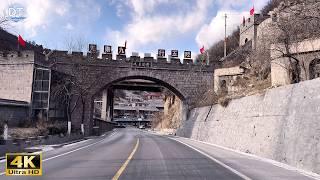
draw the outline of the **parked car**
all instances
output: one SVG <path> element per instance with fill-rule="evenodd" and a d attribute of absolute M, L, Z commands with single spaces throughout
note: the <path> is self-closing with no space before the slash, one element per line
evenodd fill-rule
<path fill-rule="evenodd" d="M 139 127 L 137 128 L 141 129 L 145 129 L 145 126 L 143 125 L 139 125 Z"/>

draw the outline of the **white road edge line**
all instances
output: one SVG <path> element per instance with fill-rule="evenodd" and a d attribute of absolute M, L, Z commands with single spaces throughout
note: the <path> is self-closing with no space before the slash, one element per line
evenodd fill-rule
<path fill-rule="evenodd" d="M 318 174 L 293 167 L 287 164 L 282 163 L 274 160 L 262 157 L 252 154 L 250 154 L 236 150 L 225 147 L 215 144 L 198 140 L 184 137 L 176 136 L 179 138 L 180 138 L 196 142 L 208 145 L 214 146 L 214 147 L 222 149 L 236 153 L 253 158 L 253 159 L 269 163 L 273 165 L 290 171 L 294 171 L 298 173 L 307 177 L 320 180 L 320 175 Z"/>
<path fill-rule="evenodd" d="M 214 161 L 218 164 L 229 170 L 239 176 L 245 180 L 252 180 L 252 179 L 238 171 L 225 164 L 218 160 L 214 158 L 208 154 L 193 147 L 183 142 L 173 138 L 169 137 L 167 137 L 178 142 L 185 145 L 194 150 L 200 153 L 205 156 Z"/>
<path fill-rule="evenodd" d="M 253 159 L 269 163 L 273 165 L 290 171 L 294 171 L 300 174 L 310 178 L 320 180 L 320 176 L 319 174 L 308 171 L 301 169 L 296 168 L 284 163 L 279 162 L 274 160 L 262 157 L 252 154 L 250 154 L 229 148 L 225 147 L 215 144 L 198 140 L 190 138 L 188 138 L 180 136 L 175 136 L 175 138 L 179 138 L 192 141 L 201 143 L 213 146 L 217 148 L 223 149 L 229 151 L 243 155 L 249 157 L 253 158 Z M 164 134 L 160 134 L 156 132 L 150 132 L 150 133 L 161 136 L 166 135 Z"/>
<path fill-rule="evenodd" d="M 84 146 L 80 148 L 74 149 L 74 150 L 63 153 L 49 158 L 43 160 L 42 162 L 46 162 L 46 161 L 50 160 L 66 155 L 80 150 L 94 145 L 99 143 L 103 141 L 104 140 L 106 139 L 103 139 L 99 141 L 88 145 Z M 113 132 L 113 133 L 108 136 L 111 137 L 117 132 Z M 5 174 L 5 172 L 1 172 L 3 173 L 0 173 L 0 176 Z"/>
<path fill-rule="evenodd" d="M 90 139 L 85 139 L 87 140 L 82 140 L 77 142 L 65 145 L 62 147 L 68 147 L 72 146 L 86 142 L 92 140 Z"/>

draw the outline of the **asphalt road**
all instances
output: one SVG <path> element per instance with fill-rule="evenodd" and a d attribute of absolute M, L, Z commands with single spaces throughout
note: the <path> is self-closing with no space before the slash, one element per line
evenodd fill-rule
<path fill-rule="evenodd" d="M 119 129 L 115 132 L 104 137 L 97 138 L 73 145 L 46 152 L 43 153 L 43 176 L 39 177 L 24 177 L 0 175 L 0 180 L 6 180 L 21 179 L 25 180 L 32 179 L 50 179 L 86 180 L 123 179 L 137 180 L 146 179 L 203 179 L 232 180 L 243 179 L 243 177 L 213 160 L 205 155 L 181 143 L 169 138 L 152 134 L 141 130 L 130 128 Z M 4 167 L 5 163 L 1 162 L 0 173 L 4 172 Z"/>

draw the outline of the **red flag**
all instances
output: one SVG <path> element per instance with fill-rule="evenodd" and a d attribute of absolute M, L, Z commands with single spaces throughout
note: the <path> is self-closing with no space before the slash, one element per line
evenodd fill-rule
<path fill-rule="evenodd" d="M 204 47 L 204 45 L 201 49 L 200 47 L 200 53 L 203 54 L 205 50 Z"/>
<path fill-rule="evenodd" d="M 254 13 L 254 5 L 250 11 L 250 15 L 253 15 Z"/>
<path fill-rule="evenodd" d="M 125 50 L 127 47 L 127 39 L 125 42 Z"/>
<path fill-rule="evenodd" d="M 27 46 L 26 45 L 26 43 L 20 35 L 18 37 L 18 44 L 22 46 L 23 47 Z"/>

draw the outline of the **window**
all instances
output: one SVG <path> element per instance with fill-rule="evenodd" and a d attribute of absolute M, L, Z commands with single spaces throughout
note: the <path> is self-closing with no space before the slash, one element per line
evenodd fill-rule
<path fill-rule="evenodd" d="M 309 70 L 309 75 L 310 79 L 312 79 L 320 77 L 320 59 L 315 59 L 310 63 Z"/>
<path fill-rule="evenodd" d="M 50 71 L 49 69 L 39 68 L 35 68 L 34 75 L 33 89 L 32 96 L 32 104 L 33 114 L 34 116 L 38 116 L 38 112 L 41 113 L 42 113 L 48 110 L 49 108 L 49 100 L 50 80 Z M 38 111 L 41 110 L 42 108 L 42 111 Z"/>

